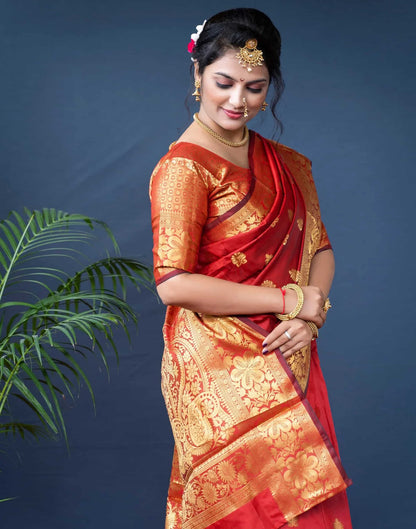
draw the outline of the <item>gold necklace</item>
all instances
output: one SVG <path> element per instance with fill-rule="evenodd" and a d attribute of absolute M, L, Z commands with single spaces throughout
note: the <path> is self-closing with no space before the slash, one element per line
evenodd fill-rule
<path fill-rule="evenodd" d="M 195 113 L 193 116 L 194 121 L 207 132 L 216 139 L 226 145 L 232 147 L 238 147 L 242 146 L 246 144 L 249 138 L 249 132 L 246 126 L 244 128 L 244 132 L 242 140 L 235 142 L 228 140 L 216 132 L 204 123 L 199 119 L 198 113 Z"/>

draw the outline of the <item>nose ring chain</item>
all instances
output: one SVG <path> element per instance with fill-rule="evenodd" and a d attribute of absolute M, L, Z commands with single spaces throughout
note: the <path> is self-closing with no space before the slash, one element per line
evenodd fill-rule
<path fill-rule="evenodd" d="M 248 117 L 248 110 L 247 105 L 246 98 L 243 98 L 244 108 L 244 113 L 243 115 L 245 118 Z"/>

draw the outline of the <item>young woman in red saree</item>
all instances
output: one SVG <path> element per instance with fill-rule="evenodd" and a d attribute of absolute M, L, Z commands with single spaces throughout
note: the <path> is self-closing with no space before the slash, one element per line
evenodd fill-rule
<path fill-rule="evenodd" d="M 295 151 L 246 129 L 246 123 L 263 109 L 270 85 L 275 89 L 270 105 L 273 112 L 283 86 L 280 71 L 280 35 L 267 16 L 255 9 L 235 9 L 215 15 L 193 35 L 190 49 L 194 63 L 195 95 L 200 104 L 199 115 L 158 164 L 153 173 L 150 188 L 154 242 L 154 268 L 159 295 L 168 307 L 164 329 L 165 349 L 162 364 L 162 389 L 173 431 L 175 445 L 167 508 L 166 529 L 275 529 L 286 526 L 307 529 L 352 529 L 345 490 L 350 483 L 341 465 L 327 395 L 314 339 L 325 320 L 334 269 L 333 254 L 321 218 L 309 160 Z"/>

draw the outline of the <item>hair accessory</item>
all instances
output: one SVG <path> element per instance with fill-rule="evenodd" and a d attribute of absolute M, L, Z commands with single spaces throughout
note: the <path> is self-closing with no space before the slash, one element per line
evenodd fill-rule
<path fill-rule="evenodd" d="M 248 127 L 244 127 L 244 132 L 242 140 L 235 142 L 228 140 L 216 132 L 203 122 L 199 118 L 198 113 L 195 113 L 193 116 L 194 121 L 202 128 L 212 136 L 219 141 L 224 144 L 228 146 L 234 147 L 238 147 L 242 146 L 246 144 L 249 138 L 249 132 L 247 128 Z"/>
<path fill-rule="evenodd" d="M 243 115 L 245 118 L 248 117 L 248 110 L 247 105 L 246 98 L 243 98 L 244 108 L 244 113 Z"/>
<path fill-rule="evenodd" d="M 325 313 L 328 312 L 328 311 L 332 306 L 330 301 L 329 298 L 326 298 L 323 308 L 323 310 Z"/>
<path fill-rule="evenodd" d="M 296 291 L 297 296 L 297 303 L 294 309 L 290 313 L 286 314 L 276 314 L 277 318 L 282 321 L 287 321 L 295 318 L 299 314 L 302 309 L 304 301 L 304 294 L 302 289 L 298 284 L 292 283 L 294 284 L 288 284 L 283 287 L 284 289 L 288 289 Z"/>
<path fill-rule="evenodd" d="M 312 336 L 312 340 L 313 340 L 317 339 L 319 334 L 318 329 L 315 323 L 311 321 L 306 321 L 307 326 L 308 325 L 312 332 L 313 338 Z"/>
<path fill-rule="evenodd" d="M 206 20 L 204 20 L 203 24 L 195 26 L 197 31 L 198 32 L 191 34 L 191 40 L 188 44 L 187 48 L 189 53 L 192 53 L 195 47 L 200 35 L 202 32 L 206 23 Z"/>
<path fill-rule="evenodd" d="M 268 104 L 268 103 L 264 101 L 261 108 L 262 111 L 266 111 Z"/>
<path fill-rule="evenodd" d="M 257 49 L 257 39 L 250 39 L 246 41 L 244 48 L 240 48 L 240 52 L 235 57 L 239 59 L 239 63 L 250 72 L 252 71 L 253 67 L 257 66 L 261 66 L 264 60 L 262 51 Z"/>
<path fill-rule="evenodd" d="M 199 88 L 201 87 L 201 83 L 199 79 L 195 79 L 194 83 L 195 89 L 195 91 L 191 95 L 195 97 L 195 101 L 199 102 L 200 100 L 200 95 Z"/>
<path fill-rule="evenodd" d="M 284 333 L 290 341 L 291 337 L 291 336 L 288 331 L 285 331 Z"/>

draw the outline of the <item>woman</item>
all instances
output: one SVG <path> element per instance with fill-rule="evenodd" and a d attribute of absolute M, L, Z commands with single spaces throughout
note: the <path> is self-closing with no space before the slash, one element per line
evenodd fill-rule
<path fill-rule="evenodd" d="M 333 254 L 321 219 L 308 159 L 293 150 L 247 130 L 246 123 L 267 107 L 266 96 L 273 91 L 270 107 L 273 114 L 283 86 L 280 70 L 280 34 L 266 15 L 254 9 L 234 9 L 212 16 L 192 37 L 189 49 L 192 55 L 196 99 L 201 105 L 191 124 L 154 169 L 151 185 L 155 277 L 160 298 L 168 306 L 164 328 L 165 350 L 162 365 L 162 388 L 175 440 L 175 446 L 166 520 L 166 528 L 269 529 L 283 527 L 346 529 L 351 527 L 345 490 L 349 482 L 341 466 L 325 387 L 314 341 L 330 307 L 328 297 L 334 271 Z"/>

